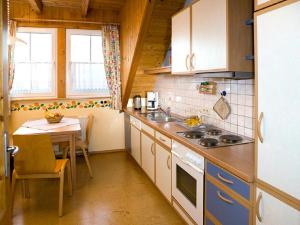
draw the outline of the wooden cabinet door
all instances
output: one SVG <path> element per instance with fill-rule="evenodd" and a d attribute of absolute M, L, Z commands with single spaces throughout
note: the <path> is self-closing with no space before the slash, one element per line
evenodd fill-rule
<path fill-rule="evenodd" d="M 156 144 L 156 184 L 159 189 L 170 202 L 171 200 L 171 154 L 169 150 L 165 149 L 161 146 L 158 144 Z"/>
<path fill-rule="evenodd" d="M 143 169 L 147 174 L 154 183 L 155 175 L 154 170 L 155 158 L 155 154 L 154 143 L 153 139 L 143 133 L 141 135 L 141 145 L 142 163 L 142 167 Z"/>
<path fill-rule="evenodd" d="M 176 74 L 177 73 L 183 73 L 189 71 L 189 67 L 190 47 L 190 31 L 191 33 L 190 26 L 190 8 L 186 8 L 186 9 L 173 16 L 172 21 L 172 73 Z"/>
<path fill-rule="evenodd" d="M 256 144 L 257 142 L 257 175 L 258 179 L 263 181 L 299 200 L 300 198 L 300 156 L 299 152 L 300 122 L 299 110 L 300 100 L 299 76 L 300 72 L 300 0 L 296 1 L 287 1 L 259 12 L 255 13 L 256 43 L 256 65 L 257 69 L 256 73 L 257 97 L 257 117 L 258 119 Z"/>
<path fill-rule="evenodd" d="M 196 71 L 219 70 L 225 70 L 227 67 L 227 31 L 226 0 L 202 0 L 192 5 L 192 51 L 191 60 L 192 70 Z"/>
<path fill-rule="evenodd" d="M 282 202 L 276 198 L 269 194 L 257 188 L 257 199 L 256 206 L 257 208 L 256 213 L 257 211 L 256 218 L 256 225 L 299 225 L 300 223 L 300 212 L 297 210 Z"/>
<path fill-rule="evenodd" d="M 135 126 L 131 125 L 131 153 L 133 157 L 137 162 L 140 166 L 141 165 L 140 148 L 140 130 L 138 130 Z"/>

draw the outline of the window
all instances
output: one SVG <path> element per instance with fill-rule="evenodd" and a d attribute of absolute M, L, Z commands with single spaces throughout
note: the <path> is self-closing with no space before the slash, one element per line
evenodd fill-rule
<path fill-rule="evenodd" d="M 12 91 L 10 95 L 14 98 L 52 97 L 56 97 L 56 29 L 25 28 L 18 28 L 16 36 L 25 42 L 25 43 L 17 41 L 15 47 L 14 57 L 15 67 L 15 73 Z"/>
<path fill-rule="evenodd" d="M 82 30 L 67 30 L 67 95 L 72 97 L 76 96 L 89 97 L 109 96 L 109 92 L 107 84 L 104 66 L 104 59 L 102 49 L 102 37 L 100 31 Z"/>

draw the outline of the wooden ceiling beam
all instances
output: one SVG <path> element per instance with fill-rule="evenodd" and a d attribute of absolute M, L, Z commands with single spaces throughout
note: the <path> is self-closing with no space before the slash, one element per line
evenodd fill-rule
<path fill-rule="evenodd" d="M 90 0 L 82 0 L 81 13 L 83 17 L 86 17 L 87 15 L 89 6 Z"/>
<path fill-rule="evenodd" d="M 31 5 L 32 9 L 38 14 L 41 14 L 42 13 L 43 5 L 41 0 L 28 0 L 30 5 Z"/>

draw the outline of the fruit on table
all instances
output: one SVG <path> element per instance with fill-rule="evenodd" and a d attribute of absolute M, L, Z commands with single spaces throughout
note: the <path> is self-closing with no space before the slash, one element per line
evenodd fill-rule
<path fill-rule="evenodd" d="M 46 112 L 45 115 L 46 118 L 51 118 L 60 117 L 63 115 L 57 112 L 56 113 Z"/>

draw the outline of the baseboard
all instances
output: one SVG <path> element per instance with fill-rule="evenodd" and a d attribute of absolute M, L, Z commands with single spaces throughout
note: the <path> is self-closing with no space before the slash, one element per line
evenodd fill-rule
<path fill-rule="evenodd" d="M 94 151 L 89 151 L 89 153 L 90 155 L 97 154 L 111 153 L 124 152 L 127 150 L 125 149 L 114 149 L 112 150 L 100 150 L 96 151 L 98 150 Z"/>

